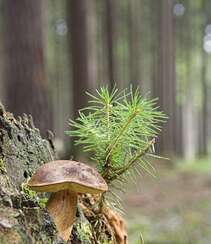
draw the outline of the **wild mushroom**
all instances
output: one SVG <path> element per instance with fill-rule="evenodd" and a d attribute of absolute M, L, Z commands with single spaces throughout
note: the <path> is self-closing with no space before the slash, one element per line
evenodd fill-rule
<path fill-rule="evenodd" d="M 29 188 L 35 191 L 40 192 L 52 192 L 47 204 L 47 209 L 54 221 L 58 231 L 60 237 L 67 241 L 71 233 L 73 223 L 75 219 L 77 207 L 77 193 L 83 193 L 98 194 L 107 191 L 108 187 L 105 181 L 101 175 L 93 168 L 85 164 L 79 162 L 66 160 L 57 160 L 45 164 L 38 169 L 31 178 L 28 183 Z"/>

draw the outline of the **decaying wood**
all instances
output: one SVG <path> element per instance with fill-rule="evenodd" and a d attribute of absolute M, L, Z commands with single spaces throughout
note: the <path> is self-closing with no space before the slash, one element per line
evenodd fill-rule
<path fill-rule="evenodd" d="M 114 231 L 117 243 L 120 244 L 126 244 L 128 243 L 128 239 L 126 227 L 124 219 L 116 213 L 111 209 L 107 207 L 103 209 L 103 213 L 107 219 L 110 225 Z"/>
<path fill-rule="evenodd" d="M 57 240 L 55 228 L 46 210 L 40 208 L 37 202 L 31 199 L 23 193 L 22 185 L 40 165 L 47 161 L 51 160 L 55 158 L 55 154 L 52 141 L 43 139 L 40 135 L 39 130 L 35 127 L 31 116 L 24 115 L 16 120 L 12 114 L 5 111 L 2 105 L 0 105 L 0 243 L 50 243 Z"/>

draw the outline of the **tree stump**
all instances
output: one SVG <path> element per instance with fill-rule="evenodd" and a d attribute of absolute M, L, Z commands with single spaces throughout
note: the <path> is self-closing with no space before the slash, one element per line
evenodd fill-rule
<path fill-rule="evenodd" d="M 36 169 L 45 162 L 55 159 L 55 153 L 52 141 L 50 136 L 48 140 L 42 138 L 38 129 L 34 126 L 33 121 L 31 116 L 24 115 L 16 120 L 11 113 L 6 112 L 0 103 L 0 243 L 48 243 L 56 242 L 56 233 L 55 228 L 46 210 L 39 207 L 39 196 L 30 197 L 24 192 L 23 185 Z"/>
<path fill-rule="evenodd" d="M 0 244 L 32 244 L 36 243 L 41 244 L 60 244 L 64 243 L 58 236 L 55 226 L 50 216 L 44 207 L 44 202 L 50 196 L 47 194 L 37 194 L 27 188 L 27 181 L 38 167 L 45 163 L 56 159 L 55 149 L 52 140 L 52 133 L 48 131 L 48 138 L 44 140 L 41 136 L 39 130 L 34 125 L 32 117 L 25 114 L 17 119 L 10 113 L 5 111 L 4 107 L 0 104 Z M 77 219 L 74 224 L 71 236 L 68 243 L 79 244 L 86 244 L 101 243 L 112 244 L 121 242 L 116 242 L 115 234 L 105 214 L 93 212 L 94 199 L 90 196 L 84 196 L 79 197 L 77 213 L 76 215 Z"/>

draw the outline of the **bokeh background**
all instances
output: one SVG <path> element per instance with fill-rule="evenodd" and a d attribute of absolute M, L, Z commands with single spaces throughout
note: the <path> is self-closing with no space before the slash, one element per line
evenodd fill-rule
<path fill-rule="evenodd" d="M 135 187 L 132 183 L 128 185 L 127 193 L 122 196 L 129 231 L 130 243 L 141 243 L 141 235 L 146 243 L 160 244 L 181 243 L 201 244 L 211 243 L 211 162 L 209 158 L 211 150 L 211 106 L 211 71 L 210 67 L 211 41 L 211 1 L 206 0 L 61 0 L 0 0 L 0 100 L 8 110 L 17 116 L 25 113 L 33 115 L 35 123 L 44 136 L 49 129 L 54 132 L 56 147 L 61 158 L 69 158 L 73 153 L 72 141 L 63 132 L 68 129 L 68 118 L 75 119 L 79 109 L 87 105 L 87 98 L 85 91 L 94 92 L 96 88 L 105 85 L 111 88 L 115 85 L 120 89 L 126 88 L 131 84 L 139 87 L 143 96 L 159 98 L 159 107 L 170 117 L 157 141 L 156 152 L 164 156 L 168 156 L 170 160 L 156 160 L 153 164 L 157 171 L 157 178 L 145 175 L 138 180 Z"/>

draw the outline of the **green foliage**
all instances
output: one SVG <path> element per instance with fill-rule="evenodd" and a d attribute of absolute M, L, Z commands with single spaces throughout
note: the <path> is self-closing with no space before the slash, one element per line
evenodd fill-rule
<path fill-rule="evenodd" d="M 29 189 L 27 185 L 28 184 L 24 182 L 24 183 L 21 184 L 21 193 L 25 195 L 26 196 L 31 199 L 35 199 L 37 196 L 36 192 Z"/>
<path fill-rule="evenodd" d="M 2 173 L 6 173 L 7 172 L 3 159 L 0 159 L 0 172 Z"/>
<path fill-rule="evenodd" d="M 41 208 L 45 208 L 46 204 L 47 204 L 48 198 L 44 197 L 39 197 L 35 191 L 29 189 L 28 184 L 27 186 L 27 182 L 21 184 L 21 193 L 27 198 L 33 201 L 38 204 Z"/>
<path fill-rule="evenodd" d="M 39 196 L 38 203 L 40 207 L 41 208 L 45 208 L 48 201 L 48 198 L 44 197 L 40 198 Z"/>
<path fill-rule="evenodd" d="M 110 182 L 127 172 L 131 168 L 132 168 L 139 172 L 141 167 L 142 168 L 151 173 L 151 165 L 142 157 L 148 152 L 152 150 L 156 138 L 161 129 L 162 122 L 166 119 L 166 116 L 161 112 L 157 110 L 156 103 L 156 99 L 148 100 L 141 96 L 138 90 L 133 91 L 133 89 L 127 90 L 120 92 L 115 87 L 111 92 L 106 88 L 102 87 L 101 89 L 96 91 L 97 92 L 96 96 L 86 93 L 91 97 L 90 106 L 80 111 L 79 116 L 75 121 L 70 121 L 71 130 L 67 132 L 67 134 L 76 138 L 76 145 L 83 145 L 83 150 L 92 154 L 91 159 L 98 163 L 97 165 L 100 172 L 108 182 Z"/>
<path fill-rule="evenodd" d="M 90 228 L 90 225 L 86 223 L 79 223 L 76 225 L 77 233 L 81 241 L 83 241 L 84 244 L 88 243 L 86 244 L 90 243 L 90 241 L 92 238 L 92 232 Z"/>

